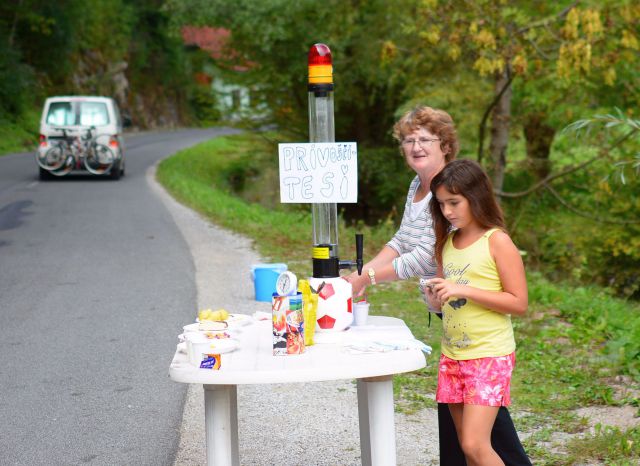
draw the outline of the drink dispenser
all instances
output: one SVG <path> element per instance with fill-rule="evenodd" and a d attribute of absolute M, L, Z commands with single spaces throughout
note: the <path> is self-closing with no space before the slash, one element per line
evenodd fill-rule
<path fill-rule="evenodd" d="M 312 254 L 313 276 L 308 280 L 311 286 L 318 294 L 317 331 L 337 331 L 346 329 L 353 322 L 352 289 L 351 284 L 339 276 L 340 269 L 355 265 L 360 275 L 362 271 L 363 261 L 363 239 L 361 234 L 356 234 L 356 243 L 357 257 L 356 261 L 343 261 L 339 260 L 338 237 L 337 208 L 336 203 L 312 203 L 313 232 L 313 250 Z M 309 142 L 335 142 L 333 94 L 332 59 L 330 49 L 325 44 L 316 44 L 311 47 L 308 58 L 309 70 L 308 94 L 309 100 Z"/>

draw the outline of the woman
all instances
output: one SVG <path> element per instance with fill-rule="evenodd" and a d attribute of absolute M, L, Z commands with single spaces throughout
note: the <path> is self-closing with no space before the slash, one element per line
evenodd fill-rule
<path fill-rule="evenodd" d="M 429 279 L 436 276 L 436 263 L 434 257 L 434 246 L 435 240 L 432 218 L 429 209 L 431 180 L 457 155 L 459 148 L 454 122 L 447 112 L 425 106 L 420 106 L 401 117 L 392 130 L 394 137 L 400 144 L 400 150 L 407 164 L 417 174 L 410 185 L 400 228 L 393 237 L 373 259 L 364 265 L 362 276 L 355 272 L 345 277 L 352 284 L 354 295 L 361 295 L 367 286 L 383 282 L 415 277 Z M 496 419 L 491 436 L 494 448 L 506 465 L 531 465 L 518 438 L 508 410 L 501 406 Z M 447 404 L 438 404 L 440 451 L 440 464 L 444 466 L 463 466 L 467 463 L 458 442 L 456 431 Z"/>
<path fill-rule="evenodd" d="M 434 236 L 431 216 L 428 209 L 431 179 L 450 161 L 456 157 L 459 146 L 453 120 L 446 112 L 428 107 L 419 107 L 404 115 L 395 125 L 393 131 L 394 137 L 400 142 L 400 150 L 407 164 L 417 174 L 410 185 L 401 226 L 395 235 L 375 257 L 364 266 L 362 276 L 354 272 L 345 278 L 352 283 L 354 295 L 360 295 L 366 286 L 374 283 L 415 277 L 428 278 L 435 277 L 436 265 L 433 255 Z"/>

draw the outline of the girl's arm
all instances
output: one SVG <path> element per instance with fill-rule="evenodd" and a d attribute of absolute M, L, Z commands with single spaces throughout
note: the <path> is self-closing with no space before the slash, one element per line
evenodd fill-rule
<path fill-rule="evenodd" d="M 498 312 L 507 314 L 524 315 L 528 307 L 528 293 L 524 266 L 519 251 L 507 234 L 501 231 L 497 231 L 489 237 L 489 245 L 490 251 L 496 263 L 497 269 L 502 285 L 503 291 L 498 292 L 483 290 L 471 286 L 456 284 L 440 278 L 433 279 L 434 290 L 440 300 L 444 302 L 451 298 L 465 298 Z"/>

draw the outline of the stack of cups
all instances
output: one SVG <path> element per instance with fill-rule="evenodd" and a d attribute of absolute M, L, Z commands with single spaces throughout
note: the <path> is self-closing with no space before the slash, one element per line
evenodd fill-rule
<path fill-rule="evenodd" d="M 354 321 L 353 325 L 362 326 L 366 325 L 368 317 L 369 311 L 369 303 L 366 301 L 361 301 L 354 303 L 353 307 L 354 317 Z"/>

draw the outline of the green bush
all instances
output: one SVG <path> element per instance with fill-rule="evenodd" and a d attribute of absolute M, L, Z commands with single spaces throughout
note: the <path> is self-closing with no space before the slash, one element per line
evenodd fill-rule
<path fill-rule="evenodd" d="M 221 115 L 216 106 L 216 100 L 209 87 L 207 86 L 195 86 L 191 94 L 190 102 L 196 117 L 201 125 L 211 125 L 220 120 Z"/>
<path fill-rule="evenodd" d="M 587 171 L 579 172 L 564 178 L 552 185 L 565 206 L 556 197 L 546 190 L 536 192 L 525 198 L 502 201 L 510 229 L 518 246 L 527 251 L 527 260 L 530 267 L 542 271 L 550 278 L 580 284 L 594 283 L 611 288 L 619 295 L 636 299 L 640 298 L 640 200 L 637 195 L 640 190 L 640 179 L 633 178 L 622 184 L 611 178 L 605 179 L 603 175 L 609 173 L 611 168 L 604 162 Z M 522 173 L 508 180 L 508 186 L 528 186 L 531 182 Z"/>
<path fill-rule="evenodd" d="M 0 116 L 0 155 L 15 152 L 24 152 L 35 151 L 38 141 L 38 134 L 39 114 L 35 111 L 27 111 L 22 114 L 18 115 L 13 119 L 4 119 Z"/>
<path fill-rule="evenodd" d="M 640 375 L 640 310 L 637 304 L 614 298 L 611 291 L 593 285 L 566 289 L 555 286 L 549 281 L 536 274 L 531 274 L 534 279 L 530 281 L 530 301 L 540 307 L 559 311 L 561 316 L 574 326 L 566 331 L 566 336 L 570 338 L 573 346 L 596 345 L 603 349 L 610 365 L 621 367 L 622 371 L 638 379 Z"/>

